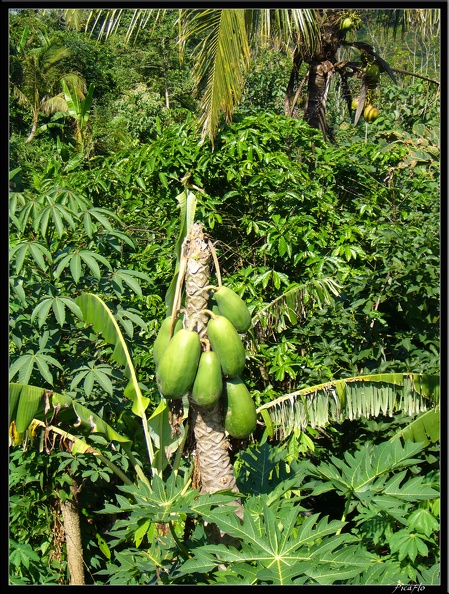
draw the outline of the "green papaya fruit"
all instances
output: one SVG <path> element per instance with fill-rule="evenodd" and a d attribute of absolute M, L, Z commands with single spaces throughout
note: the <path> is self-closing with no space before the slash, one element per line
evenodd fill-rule
<path fill-rule="evenodd" d="M 201 344 L 200 339 L 197 333 L 183 328 L 173 335 L 162 356 L 156 372 L 156 380 L 161 394 L 167 399 L 175 399 L 180 398 L 190 390 L 195 378 L 201 353 Z"/>
<path fill-rule="evenodd" d="M 226 409 L 224 425 L 225 429 L 232 437 L 242 439 L 248 437 L 255 430 L 257 422 L 257 414 L 255 404 L 245 384 L 239 376 L 226 381 L 225 385 L 226 393 Z"/>
<path fill-rule="evenodd" d="M 219 314 L 230 320 L 238 332 L 242 333 L 247 331 L 251 325 L 251 317 L 246 303 L 234 291 L 222 285 L 217 291 L 214 291 L 213 298 L 217 304 L 219 312 Z"/>
<path fill-rule="evenodd" d="M 207 334 L 213 351 L 217 352 L 223 374 L 231 378 L 239 375 L 243 370 L 245 366 L 245 351 L 239 335 L 232 323 L 224 316 L 219 315 L 210 319 L 207 326 Z"/>
<path fill-rule="evenodd" d="M 153 345 L 153 357 L 156 367 L 157 367 L 164 352 L 170 340 L 169 336 L 169 332 L 172 319 L 172 316 L 168 316 L 162 323 L 156 338 Z M 175 323 L 173 331 L 173 335 L 177 332 L 182 328 L 182 320 L 178 318 Z"/>
<path fill-rule="evenodd" d="M 222 373 L 219 359 L 216 353 L 212 351 L 203 351 L 200 357 L 198 368 L 191 392 L 192 400 L 200 406 L 213 406 L 219 399 L 223 389 Z"/>

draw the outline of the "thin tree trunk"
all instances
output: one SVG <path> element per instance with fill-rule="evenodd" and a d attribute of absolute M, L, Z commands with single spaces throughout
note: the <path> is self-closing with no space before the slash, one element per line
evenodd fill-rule
<path fill-rule="evenodd" d="M 27 143 L 31 141 L 34 137 L 37 129 L 38 121 L 38 115 L 37 113 L 33 115 L 33 119 L 32 128 L 29 135 L 25 141 L 25 143 Z"/>
<path fill-rule="evenodd" d="M 84 570 L 84 564 L 80 525 L 79 508 L 75 497 L 72 499 L 67 499 L 61 502 L 61 509 L 63 520 L 66 542 L 67 559 L 70 578 L 70 585 L 85 585 Z M 71 489 L 72 495 L 76 495 L 77 489 L 75 484 Z"/>

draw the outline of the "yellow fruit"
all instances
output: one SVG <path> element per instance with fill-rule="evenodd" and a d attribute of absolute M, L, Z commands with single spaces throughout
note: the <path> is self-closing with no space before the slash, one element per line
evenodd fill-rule
<path fill-rule="evenodd" d="M 354 98 L 351 103 L 351 108 L 354 110 L 356 110 L 358 106 L 358 100 L 357 102 Z"/>
<path fill-rule="evenodd" d="M 351 19 L 348 17 L 344 19 L 341 22 L 340 26 L 341 30 L 348 30 L 352 28 L 353 27 L 353 23 Z"/>
<path fill-rule="evenodd" d="M 379 117 L 379 112 L 377 108 L 370 104 L 365 107 L 363 114 L 363 116 L 366 122 L 370 123 L 377 119 L 378 115 Z"/>

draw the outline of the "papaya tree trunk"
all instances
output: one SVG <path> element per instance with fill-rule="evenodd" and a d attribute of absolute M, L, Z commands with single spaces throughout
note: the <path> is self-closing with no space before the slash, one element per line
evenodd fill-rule
<path fill-rule="evenodd" d="M 196 482 L 195 487 L 202 493 L 212 493 L 222 489 L 229 489 L 237 491 L 234 473 L 229 454 L 229 444 L 227 440 L 223 423 L 223 412 L 220 402 L 211 407 L 202 407 L 190 400 L 189 414 L 194 434 L 196 446 Z M 185 310 L 185 326 L 197 331 L 201 339 L 205 340 L 207 329 L 208 315 L 200 312 L 208 307 L 208 291 L 203 290 L 210 284 L 210 262 L 212 257 L 210 245 L 204 236 L 201 224 L 195 223 L 191 228 L 188 239 L 185 284 L 186 297 Z M 209 530 L 210 540 L 224 542 L 227 538 L 217 530 L 215 526 Z M 236 500 L 236 512 L 241 517 L 243 512 L 240 503 Z"/>
<path fill-rule="evenodd" d="M 70 585 L 85 585 L 83 550 L 82 545 L 80 525 L 79 509 L 76 496 L 77 494 L 77 485 L 74 485 L 71 489 L 73 498 L 61 501 L 61 510 L 65 534 L 67 556 L 67 560 L 70 578 Z"/>

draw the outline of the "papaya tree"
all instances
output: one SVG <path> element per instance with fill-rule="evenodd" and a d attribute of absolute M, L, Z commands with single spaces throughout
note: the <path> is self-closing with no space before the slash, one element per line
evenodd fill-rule
<path fill-rule="evenodd" d="M 201 494 L 228 493 L 226 503 L 235 506 L 236 514 L 242 519 L 243 513 L 230 454 L 230 438 L 246 439 L 254 432 L 258 424 L 265 427 L 266 435 L 283 439 L 308 427 L 324 427 L 331 421 L 392 414 L 401 410 L 415 419 L 403 432 L 416 441 L 437 441 L 439 436 L 439 378 L 420 374 L 382 374 L 343 379 L 285 395 L 256 409 L 251 395 L 240 377 L 245 368 L 245 352 L 240 336 L 256 325 L 262 312 L 251 317 L 244 302 L 223 284 L 219 265 L 212 242 L 199 223 L 194 223 L 196 198 L 186 182 L 184 191 L 178 196 L 181 212 L 181 227 L 176 246 L 176 268 L 166 296 L 167 316 L 153 345 L 157 382 L 161 396 L 159 405 L 147 416 L 150 400 L 142 391 L 129 349 L 113 314 L 100 298 L 92 294 L 81 294 L 74 300 L 83 319 L 113 347 L 112 359 L 125 369 L 124 374 L 128 381 L 123 394 L 132 404 L 131 412 L 140 419 L 140 430 L 149 458 L 141 465 L 132 452 L 133 440 L 126 435 L 121 435 L 101 418 L 68 396 L 40 388 L 11 384 L 10 420 L 12 441 L 18 445 L 33 425 L 70 439 L 72 451 L 93 454 L 109 466 L 126 485 L 139 482 L 151 491 L 152 480 L 161 479 L 169 465 L 176 476 L 183 449 L 190 436 L 189 454 L 193 454 L 193 474 L 183 488 L 190 486 Z M 133 470 L 133 478 L 89 443 L 88 435 L 99 433 L 122 448 Z M 229 542 L 227 536 L 214 525 L 205 524 L 211 542 Z M 73 434 L 70 424 L 84 429 L 84 438 Z M 284 307 L 289 309 L 294 302 L 286 296 Z M 215 268 L 216 281 L 212 281 L 212 262 Z M 75 525 L 73 513 L 67 525 Z"/>

